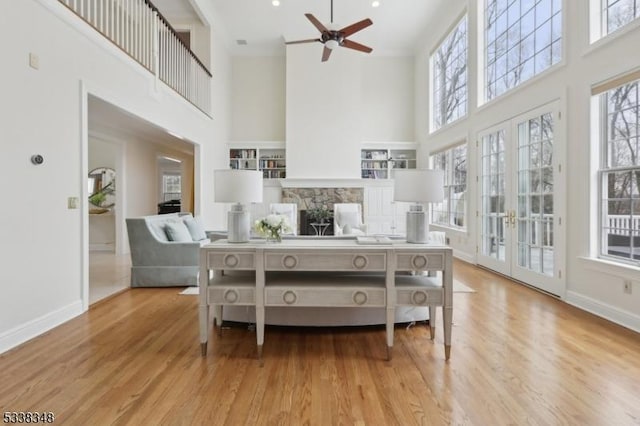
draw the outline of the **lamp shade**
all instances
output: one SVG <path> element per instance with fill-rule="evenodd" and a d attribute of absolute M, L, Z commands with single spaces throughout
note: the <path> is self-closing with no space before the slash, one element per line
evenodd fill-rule
<path fill-rule="evenodd" d="M 394 201 L 422 203 L 441 202 L 444 198 L 444 174 L 442 170 L 422 169 L 396 169 L 392 176 L 394 180 Z"/>
<path fill-rule="evenodd" d="M 214 171 L 214 179 L 215 201 L 223 203 L 249 203 L 253 202 L 257 203 L 262 202 L 263 196 L 263 184 L 262 171 L 224 169 Z"/>

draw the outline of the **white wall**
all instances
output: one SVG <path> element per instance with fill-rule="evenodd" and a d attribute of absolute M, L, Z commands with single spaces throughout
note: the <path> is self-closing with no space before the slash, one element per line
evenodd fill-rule
<path fill-rule="evenodd" d="M 232 119 L 231 142 L 280 141 L 287 140 L 287 177 L 313 178 L 324 177 L 360 177 L 359 151 L 363 142 L 381 142 L 414 141 L 414 64 L 413 57 L 375 57 L 338 49 L 325 64 L 320 61 L 321 45 L 289 46 L 287 58 L 277 57 L 234 57 L 232 61 Z"/>
<path fill-rule="evenodd" d="M 414 57 L 380 57 L 372 56 L 363 58 L 362 73 L 362 99 L 360 109 L 362 116 L 362 140 L 368 142 L 415 141 L 414 122 Z"/>
<path fill-rule="evenodd" d="M 231 116 L 232 125 L 231 130 L 231 140 L 235 142 L 248 141 L 285 141 L 285 57 L 234 57 L 232 61 L 232 86 L 233 90 Z"/>
<path fill-rule="evenodd" d="M 345 52 L 337 48 L 328 62 L 320 63 L 322 46 L 291 45 L 287 47 L 286 118 L 286 134 L 287 174 L 288 178 L 360 178 L 359 152 L 361 139 L 362 113 L 362 58 L 358 52 Z"/>
<path fill-rule="evenodd" d="M 57 2 L 41 0 L 28 0 L 2 5 L 0 13 L 0 48 L 3 53 L 3 67 L 0 82 L 0 126 L 3 130 L 0 169 L 7 178 L 20 184 L 8 186 L 4 195 L 17 208 L 5 209 L 0 226 L 1 240 L 0 295 L 0 352 L 61 323 L 85 310 L 88 298 L 82 293 L 88 278 L 83 267 L 88 258 L 83 249 L 88 243 L 86 232 L 86 189 L 87 157 L 86 126 L 87 93 L 91 93 L 157 125 L 182 135 L 200 146 L 200 163 L 214 164 L 215 145 L 220 143 L 220 132 L 215 123 L 160 82 L 157 86 L 153 76 Z M 79 197 L 83 208 L 75 210 L 67 209 L 67 197 Z M 28 66 L 29 52 L 39 55 L 40 69 L 36 70 Z M 44 165 L 33 166 L 28 158 L 37 153 L 45 157 Z M 216 216 L 206 203 L 198 208 L 212 221 Z M 228 73 L 222 72 L 214 88 L 229 84 Z M 221 109 L 219 105 L 228 101 L 214 96 L 214 113 Z M 226 51 L 221 45 L 216 54 L 224 66 Z M 228 127 L 222 114 L 219 129 Z M 149 192 L 155 198 L 155 189 Z"/>
<path fill-rule="evenodd" d="M 563 1 L 563 16 L 565 20 L 565 61 L 560 65 L 478 109 L 477 103 L 475 75 L 477 53 L 476 44 L 470 43 L 470 112 L 467 118 L 433 134 L 428 135 L 428 55 L 467 6 L 470 12 L 469 33 L 473 35 L 477 31 L 476 10 L 477 2 L 457 0 L 439 12 L 437 20 L 427 25 L 429 30 L 416 57 L 416 132 L 425 154 L 465 139 L 471 142 L 469 146 L 469 228 L 466 234 L 448 231 L 453 247 L 465 257 L 475 259 L 476 231 L 475 220 L 477 186 L 475 182 L 477 154 L 475 147 L 476 134 L 481 130 L 554 100 L 560 100 L 564 119 L 559 123 L 566 136 L 566 140 L 556 140 L 557 147 L 566 153 L 568 160 L 564 166 L 567 181 L 565 231 L 567 236 L 566 259 L 566 301 L 640 331 L 640 284 L 640 270 L 619 267 L 605 268 L 592 261 L 585 261 L 579 258 L 590 254 L 589 242 L 597 237 L 597 232 L 590 228 L 589 212 L 593 204 L 589 183 L 593 181 L 594 172 L 590 168 L 590 129 L 589 102 L 591 85 L 638 67 L 640 63 L 635 52 L 640 44 L 640 31 L 638 27 L 606 42 L 596 50 L 588 46 L 588 2 Z M 636 285 L 632 296 L 623 294 L 622 277 L 634 280 Z"/>
<path fill-rule="evenodd" d="M 212 81 L 212 113 L 213 127 L 209 136 L 213 143 L 196 147 L 196 162 L 194 166 L 194 191 L 196 195 L 195 214 L 202 217 L 206 230 L 217 230 L 226 229 L 226 214 L 225 205 L 214 202 L 214 170 L 228 168 L 228 157 L 227 144 L 230 139 L 231 132 L 232 88 L 232 63 L 227 47 L 231 41 L 227 39 L 223 27 L 215 24 L 215 20 L 211 27 L 215 29 L 211 37 L 210 51 L 212 66 L 211 70 L 214 77 Z M 218 19 L 216 14 L 210 2 L 200 1 L 201 10 L 212 16 L 212 20 Z"/>

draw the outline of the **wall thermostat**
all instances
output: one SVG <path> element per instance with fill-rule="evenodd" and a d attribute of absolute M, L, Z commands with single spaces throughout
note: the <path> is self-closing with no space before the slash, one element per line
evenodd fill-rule
<path fill-rule="evenodd" d="M 44 161 L 44 157 L 38 154 L 37 154 L 32 156 L 31 157 L 31 162 L 35 165 L 39 165 L 43 163 Z"/>

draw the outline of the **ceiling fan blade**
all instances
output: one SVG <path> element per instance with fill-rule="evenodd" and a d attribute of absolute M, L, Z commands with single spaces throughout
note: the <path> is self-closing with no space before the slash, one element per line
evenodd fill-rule
<path fill-rule="evenodd" d="M 350 40 L 344 40 L 342 46 L 342 47 L 346 47 L 352 49 L 367 53 L 370 53 L 373 49 L 369 47 L 356 42 L 354 42 Z"/>
<path fill-rule="evenodd" d="M 316 18 L 312 15 L 313 14 L 308 13 L 304 15 L 311 21 L 311 22 L 321 33 L 328 32 L 328 29 Z"/>
<path fill-rule="evenodd" d="M 332 51 L 331 49 L 330 49 L 325 46 L 323 52 L 322 58 L 322 62 L 324 62 L 328 60 Z"/>
<path fill-rule="evenodd" d="M 299 40 L 295 41 L 285 42 L 285 44 L 297 44 L 315 42 L 321 42 L 321 40 L 319 39 L 308 39 L 304 40 Z"/>
<path fill-rule="evenodd" d="M 359 31 L 371 25 L 372 25 L 372 21 L 368 18 L 348 26 L 338 31 L 343 34 L 344 38 Z"/>

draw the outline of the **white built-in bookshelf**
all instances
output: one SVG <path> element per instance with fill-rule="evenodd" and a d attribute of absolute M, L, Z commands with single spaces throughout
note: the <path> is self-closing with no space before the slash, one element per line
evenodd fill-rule
<path fill-rule="evenodd" d="M 275 146 L 271 144 L 266 147 L 262 147 L 257 145 L 251 146 L 233 146 L 229 148 L 229 165 L 231 169 L 236 169 L 259 170 L 263 172 L 263 179 L 280 179 L 286 177 L 286 149 Z"/>
<path fill-rule="evenodd" d="M 391 177 L 390 171 L 395 168 L 415 169 L 417 165 L 417 151 L 413 148 L 363 148 L 361 151 L 361 177 L 365 179 L 387 179 Z"/>

